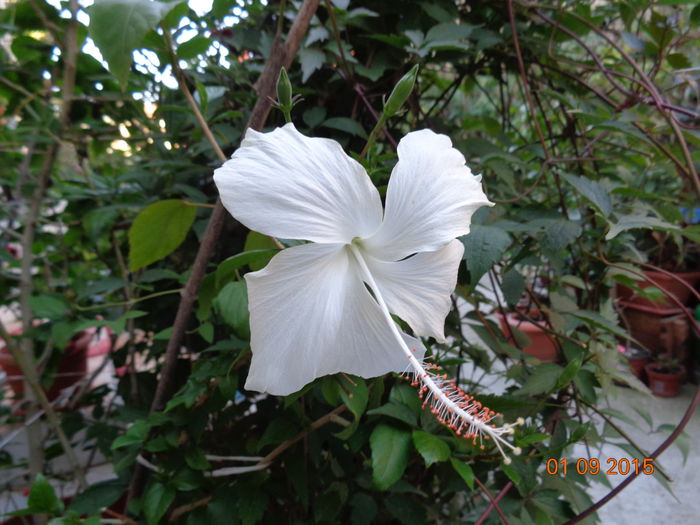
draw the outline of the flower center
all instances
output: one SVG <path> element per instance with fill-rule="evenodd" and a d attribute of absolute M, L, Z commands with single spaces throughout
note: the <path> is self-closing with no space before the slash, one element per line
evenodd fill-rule
<path fill-rule="evenodd" d="M 350 244 L 360 249 L 363 249 L 364 247 L 363 242 L 361 238 L 356 236 L 356 237 L 353 238 Z"/>

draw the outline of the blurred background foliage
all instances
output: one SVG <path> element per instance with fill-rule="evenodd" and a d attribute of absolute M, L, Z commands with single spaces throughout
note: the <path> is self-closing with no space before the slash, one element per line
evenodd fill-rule
<path fill-rule="evenodd" d="M 102 0 L 89 7 L 75 1 L 5 0 L 1 16 L 0 123 L 3 249 L 0 288 L 6 305 L 19 309 L 32 357 L 46 383 L 72 336 L 94 325 L 112 329 L 110 360 L 127 371 L 115 377 L 116 394 L 107 386 L 76 394 L 58 414 L 75 450 L 95 450 L 113 464 L 117 479 L 86 487 L 67 509 L 41 510 L 71 523 L 121 501 L 110 513 L 145 523 L 498 523 L 501 511 L 511 523 L 564 523 L 593 504 L 585 489 L 599 476 L 546 474 L 545 461 L 560 458 L 572 443 L 616 442 L 636 458 L 648 455 L 615 431 L 616 414 L 606 411 L 603 400 L 622 384 L 645 389 L 629 372 L 616 344 L 629 337 L 611 293 L 617 281 L 632 287 L 645 263 L 666 270 L 697 269 L 699 229 L 683 210 L 698 206 L 700 121 L 700 7 L 693 2 L 637 0 L 510 2 L 426 0 L 321 1 L 287 73 L 300 99 L 291 112 L 294 123 L 304 134 L 334 138 L 357 157 L 382 111 L 383 100 L 412 65 L 420 65 L 416 84 L 400 114 L 390 119 L 363 161 L 382 195 L 396 158 L 394 144 L 408 131 L 427 127 L 449 136 L 475 173 L 482 173 L 486 193 L 496 206 L 476 214 L 448 323 L 448 344 L 427 343 L 435 360 L 507 421 L 527 419 L 513 439 L 525 452 L 506 467 L 492 448 L 482 449 L 460 439 L 421 410 L 416 391 L 396 376 L 364 380 L 341 375 L 322 378 L 286 399 L 243 391 L 250 355 L 244 272 L 261 268 L 277 250 L 273 242 L 228 217 L 212 251 L 186 330 L 163 410 L 151 411 L 162 361 L 178 307 L 217 196 L 211 174 L 221 162 L 177 81 L 187 85 L 217 143 L 228 156 L 237 148 L 257 98 L 256 79 L 297 16 L 300 2 L 214 0 L 210 9 L 196 9 L 184 2 Z M 542 327 L 559 354 L 556 362 L 542 362 L 521 351 L 528 343 L 518 329 L 500 325 L 495 315 L 514 312 Z M 264 456 L 264 468 L 249 472 L 227 471 L 219 456 Z M 54 428 L 45 431 L 46 460 L 62 454 Z M 284 124 L 283 113 L 272 110 L 264 129 Z M 24 463 L 22 458 L 2 457 L 6 468 Z M 17 422 L 21 414 L 2 412 L 7 422 Z M 128 509 L 122 505 L 131 484 Z M 501 495 L 496 511 L 489 502 Z"/>

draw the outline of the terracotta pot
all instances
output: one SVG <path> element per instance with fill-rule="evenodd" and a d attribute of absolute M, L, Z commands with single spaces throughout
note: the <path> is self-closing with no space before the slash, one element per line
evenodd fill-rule
<path fill-rule="evenodd" d="M 67 344 L 63 355 L 59 363 L 55 379 L 46 393 L 49 400 L 53 400 L 57 398 L 62 390 L 71 386 L 85 377 L 87 366 L 87 351 L 91 338 L 82 332 L 77 335 Z M 17 398 L 24 394 L 24 385 L 21 369 L 16 365 L 13 357 L 5 346 L 4 342 L 0 339 L 0 367 L 5 371 L 6 375 L 13 378 L 7 381 Z"/>
<path fill-rule="evenodd" d="M 667 293 L 674 295 L 682 305 L 687 305 L 691 297 L 692 293 L 690 289 L 677 279 L 660 272 L 644 270 L 643 273 L 658 284 L 658 288 Z M 618 283 L 616 286 L 617 297 L 625 302 L 647 307 L 662 308 L 678 308 L 677 303 L 666 297 L 658 301 L 653 301 L 639 296 L 631 289 Z M 675 276 L 683 280 L 691 287 L 695 287 L 700 281 L 700 272 L 685 272 L 681 273 L 674 273 Z M 639 288 L 644 289 L 655 286 L 649 282 L 641 280 L 638 284 Z"/>
<path fill-rule="evenodd" d="M 559 362 L 559 356 L 557 347 L 552 337 L 538 326 L 531 322 L 524 320 L 516 314 L 509 314 L 505 316 L 498 314 L 499 321 L 503 332 L 506 336 L 509 343 L 516 344 L 511 335 L 511 331 L 509 327 L 517 329 L 524 333 L 530 341 L 530 344 L 523 348 L 523 352 L 544 362 Z"/>
<path fill-rule="evenodd" d="M 680 371 L 676 373 L 663 373 L 656 370 L 659 364 L 653 363 L 645 365 L 645 369 L 649 382 L 649 387 L 653 394 L 660 397 L 674 397 L 678 395 L 682 383 L 685 378 L 685 368 L 682 366 L 679 367 Z"/>
<path fill-rule="evenodd" d="M 687 318 L 683 310 L 676 308 L 646 306 L 634 303 L 620 301 L 619 305 L 622 307 L 623 325 L 629 329 L 630 335 L 655 355 L 676 349 L 683 354 L 684 343 L 689 338 L 689 328 Z"/>
<path fill-rule="evenodd" d="M 638 379 L 644 381 L 645 377 L 645 367 L 649 362 L 651 355 L 648 351 L 634 347 L 622 348 L 622 352 L 625 356 L 632 372 Z"/>

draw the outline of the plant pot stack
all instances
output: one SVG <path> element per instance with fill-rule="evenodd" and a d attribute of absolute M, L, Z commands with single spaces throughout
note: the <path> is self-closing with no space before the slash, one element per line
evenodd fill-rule
<path fill-rule="evenodd" d="M 617 285 L 617 293 L 625 324 L 631 335 L 652 353 L 657 358 L 663 354 L 678 359 L 681 363 L 688 361 L 688 351 L 687 344 L 691 330 L 688 307 L 694 298 L 690 287 L 696 287 L 700 282 L 700 272 L 675 273 L 676 278 L 660 272 L 644 271 L 645 275 L 655 282 L 667 296 L 659 300 L 652 300 L 641 297 L 625 286 Z M 684 366 L 672 374 L 659 369 L 656 363 L 645 364 L 644 369 L 649 387 L 655 395 L 663 397 L 672 397 L 678 394 L 680 387 L 686 376 Z M 639 282 L 639 287 L 644 289 L 655 285 L 647 281 Z M 668 295 L 674 296 L 678 301 L 671 299 Z M 683 284 L 681 278 L 687 285 Z"/>
<path fill-rule="evenodd" d="M 617 294 L 626 326 L 630 329 L 630 334 L 655 355 L 662 353 L 669 352 L 681 358 L 685 357 L 684 343 L 688 339 L 689 331 L 688 318 L 686 312 L 677 304 L 688 305 L 692 297 L 692 291 L 678 280 L 683 279 L 689 286 L 694 287 L 700 282 L 700 272 L 688 272 L 675 274 L 679 279 L 674 278 L 664 273 L 645 270 L 644 274 L 657 283 L 662 290 L 678 299 L 678 303 L 667 297 L 656 301 L 641 297 L 628 288 L 621 285 L 617 285 Z M 655 286 L 648 282 L 643 281 L 638 284 L 641 289 Z"/>

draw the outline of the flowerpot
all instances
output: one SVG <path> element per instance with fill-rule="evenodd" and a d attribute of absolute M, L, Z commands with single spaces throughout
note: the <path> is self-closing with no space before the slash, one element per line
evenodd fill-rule
<path fill-rule="evenodd" d="M 657 371 L 658 364 L 654 363 L 650 363 L 645 366 L 645 370 L 649 381 L 649 387 L 653 394 L 662 397 L 674 397 L 678 395 L 682 383 L 685 377 L 685 368 L 680 365 L 678 373 L 668 373 Z"/>
<path fill-rule="evenodd" d="M 533 323 L 525 320 L 516 314 L 508 314 L 506 315 L 498 314 L 499 321 L 503 332 L 506 336 L 509 343 L 515 344 L 510 327 L 518 330 L 524 333 L 531 342 L 521 350 L 526 354 L 535 357 L 541 361 L 546 362 L 559 362 L 559 356 L 558 349 L 552 337 L 540 327 Z"/>
<path fill-rule="evenodd" d="M 87 366 L 87 352 L 90 340 L 82 331 L 67 344 L 63 355 L 59 363 L 53 382 L 46 392 L 48 400 L 54 400 L 59 396 L 62 390 L 73 385 L 85 377 Z M 13 392 L 18 398 L 24 394 L 24 384 L 22 372 L 2 340 L 0 340 L 0 366 L 5 372 L 8 377 L 8 383 Z"/>
<path fill-rule="evenodd" d="M 687 317 L 681 309 L 664 307 L 646 306 L 635 303 L 620 301 L 619 305 L 622 307 L 623 326 L 627 327 L 631 336 L 654 354 L 667 352 L 676 349 L 678 353 L 685 353 L 685 343 L 689 335 L 689 329 Z"/>
<path fill-rule="evenodd" d="M 645 377 L 645 367 L 649 362 L 651 355 L 648 351 L 634 347 L 624 347 L 620 345 L 620 350 L 626 358 L 633 374 L 640 380 L 644 381 Z"/>
<path fill-rule="evenodd" d="M 700 272 L 694 272 L 674 273 L 675 278 L 664 273 L 645 270 L 643 273 L 658 284 L 659 289 L 676 297 L 681 304 L 687 305 L 691 297 L 692 293 L 691 288 L 695 287 L 700 281 Z M 639 296 L 632 289 L 617 283 L 616 288 L 617 297 L 625 302 L 641 306 L 660 308 L 678 308 L 678 304 L 671 299 L 666 297 L 657 301 L 647 299 Z M 638 287 L 644 289 L 655 286 L 655 285 L 647 281 L 642 280 L 638 282 Z M 679 279 L 683 280 L 687 285 L 683 284 Z"/>

